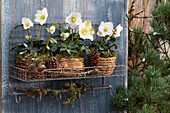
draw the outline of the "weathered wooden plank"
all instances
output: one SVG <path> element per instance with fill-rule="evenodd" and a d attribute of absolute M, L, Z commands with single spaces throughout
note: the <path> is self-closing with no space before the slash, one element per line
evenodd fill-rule
<path fill-rule="evenodd" d="M 16 8 L 15 7 L 17 17 L 16 15 L 15 19 L 16 17 L 16 24 L 21 24 L 21 21 L 23 17 L 25 17 L 30 18 L 34 23 L 35 14 L 36 12 L 39 8 L 38 1 L 30 0 L 19 0 L 21 1 L 15 0 Z M 35 100 L 26 99 L 25 97 L 26 96 L 22 97 L 23 98 L 22 101 L 21 105 L 15 104 L 13 105 L 15 105 L 14 108 L 16 109 L 16 113 L 24 113 L 22 112 L 26 113 L 25 112 L 31 113 L 33 109 L 35 112 L 38 111 L 37 106 L 38 108 L 38 104 L 35 103 Z M 15 86 L 21 86 L 28 87 L 32 85 L 33 84 L 27 83 L 29 84 L 25 84 L 22 82 L 14 81 L 15 82 Z M 16 34 L 18 35 L 22 35 L 22 33 L 18 33 L 20 34 Z M 12 83 L 13 85 L 13 81 L 10 81 L 12 82 L 11 85 Z M 24 41 L 24 36 L 23 39 Z M 15 97 L 10 97 L 13 98 Z M 35 84 L 34 85 L 35 87 Z"/>
<path fill-rule="evenodd" d="M 8 37 L 10 33 L 10 29 L 14 26 L 14 19 L 10 17 L 14 17 L 14 10 L 10 10 L 10 9 L 14 9 L 15 4 L 13 3 L 15 2 L 11 2 L 3 0 L 1 1 L 2 3 L 2 9 L 1 13 L 2 17 L 1 23 L 2 27 L 1 31 L 2 31 L 1 37 L 5 37 L 3 38 L 2 39 L 2 76 L 3 74 L 2 79 L 2 109 L 3 107 L 2 112 L 5 113 L 9 113 L 9 108 L 10 110 L 9 104 L 13 100 L 8 100 L 9 98 L 8 91 L 7 93 L 8 89 L 8 50 L 7 52 L 8 48 L 9 48 L 8 43 Z M 4 51 L 5 49 L 6 51 Z"/>
<path fill-rule="evenodd" d="M 161 2 L 159 1 L 164 1 L 162 0 L 135 0 L 134 9 L 134 14 L 138 13 L 138 12 L 142 11 L 144 12 L 138 15 L 139 17 L 148 16 L 152 16 L 151 13 L 152 9 L 153 9 L 155 4 Z M 142 27 L 144 31 L 148 32 L 153 29 L 151 27 L 150 25 L 149 22 L 151 19 L 152 18 L 145 18 L 147 19 L 142 18 L 136 19 L 138 18 L 135 18 L 132 23 L 131 28 L 133 28 L 138 26 Z M 129 9 L 130 7 L 133 0 L 129 0 Z"/>

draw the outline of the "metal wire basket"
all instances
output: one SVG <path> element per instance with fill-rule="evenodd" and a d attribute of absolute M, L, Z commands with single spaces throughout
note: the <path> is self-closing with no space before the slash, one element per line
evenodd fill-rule
<path fill-rule="evenodd" d="M 39 81 L 43 81 L 60 80 L 74 79 L 91 78 L 109 77 L 118 76 L 124 76 L 124 67 L 123 65 L 107 66 L 97 66 L 91 67 L 73 68 L 63 68 L 51 69 L 47 69 L 42 73 L 39 72 L 35 70 L 36 71 L 31 71 L 14 66 L 10 65 L 10 77 L 26 82 Z M 110 67 L 114 68 L 112 74 L 108 75 L 100 75 L 101 71 L 102 72 L 101 68 L 110 68 Z M 99 69 L 100 67 L 100 71 Z"/>
<path fill-rule="evenodd" d="M 31 71 L 27 69 L 22 68 L 17 66 L 16 57 L 18 53 L 18 50 L 12 50 L 11 52 L 11 48 L 12 48 L 26 40 L 25 37 L 27 33 L 27 31 L 23 29 L 22 25 L 16 25 L 11 31 L 9 41 L 9 70 L 10 74 L 9 76 L 16 79 L 26 82 L 39 81 L 59 80 L 73 79 L 90 78 L 110 77 L 113 76 L 124 76 L 124 74 L 125 70 L 124 65 L 117 65 L 119 64 L 112 66 L 104 66 L 84 67 L 80 67 L 68 68 L 64 68 L 46 69 L 46 70 L 42 72 L 38 72 L 37 70 L 33 70 Z M 49 39 L 48 38 L 48 34 L 46 30 L 47 26 L 48 28 L 54 23 L 47 23 L 41 27 L 41 32 L 40 37 L 45 40 Z M 31 32 L 30 34 L 33 38 L 37 38 L 38 32 L 39 24 L 35 24 L 33 28 L 30 28 Z M 103 72 L 107 70 L 111 72 L 107 72 L 111 74 L 108 75 L 104 75 Z M 61 26 L 67 26 L 67 24 L 65 23 L 58 23 L 60 27 Z M 93 26 L 96 30 L 96 27 L 99 25 L 95 24 Z M 86 44 L 91 42 L 89 41 L 85 41 Z M 56 32 L 60 31 L 59 30 L 59 28 L 57 28 Z M 55 38 L 55 35 L 51 37 Z M 102 72 L 102 76 L 101 74 Z"/>

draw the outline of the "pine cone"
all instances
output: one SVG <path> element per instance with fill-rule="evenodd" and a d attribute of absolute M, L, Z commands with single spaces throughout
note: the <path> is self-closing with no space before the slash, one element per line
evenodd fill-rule
<path fill-rule="evenodd" d="M 30 64 L 28 67 L 28 70 L 32 71 L 30 70 L 35 70 L 35 65 L 34 64 Z"/>
<path fill-rule="evenodd" d="M 30 92 L 28 92 L 27 95 L 28 98 L 33 99 L 34 99 L 34 95 Z"/>
<path fill-rule="evenodd" d="M 37 70 L 39 72 L 43 72 L 46 68 L 46 66 L 44 65 L 42 65 L 38 67 Z"/>
<path fill-rule="evenodd" d="M 54 90 L 53 92 L 52 90 L 52 96 L 57 96 L 58 94 L 58 92 Z"/>
<path fill-rule="evenodd" d="M 69 87 L 71 85 L 69 83 L 65 83 L 64 86 Z"/>
<path fill-rule="evenodd" d="M 47 97 L 52 98 L 53 96 L 53 92 L 52 91 L 48 91 L 46 96 L 49 96 Z"/>
<path fill-rule="evenodd" d="M 38 90 L 34 91 L 35 96 L 38 97 L 42 95 L 42 93 L 40 89 L 36 89 Z"/>
<path fill-rule="evenodd" d="M 48 69 L 52 68 L 56 68 L 57 66 L 57 57 L 54 57 L 47 59 L 45 64 Z"/>
<path fill-rule="evenodd" d="M 88 67 L 93 66 L 97 66 L 99 61 L 100 55 L 98 51 L 96 50 L 94 50 L 90 52 L 88 56 L 87 66 L 90 66 Z"/>
<path fill-rule="evenodd" d="M 69 103 L 66 101 L 62 101 L 62 105 L 63 103 L 64 105 Z"/>
<path fill-rule="evenodd" d="M 88 88 L 88 85 L 87 84 L 83 84 L 84 89 L 85 88 Z"/>
<path fill-rule="evenodd" d="M 81 90 L 81 94 L 85 94 L 87 91 L 87 89 L 86 88 L 82 88 Z"/>
<path fill-rule="evenodd" d="M 41 89 L 42 94 L 47 95 L 47 90 L 45 89 Z"/>

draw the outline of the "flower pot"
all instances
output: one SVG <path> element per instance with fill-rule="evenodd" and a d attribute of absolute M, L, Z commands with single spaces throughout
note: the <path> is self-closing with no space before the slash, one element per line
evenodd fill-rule
<path fill-rule="evenodd" d="M 100 68 L 99 67 L 99 72 L 100 70 L 99 74 L 104 75 L 109 75 L 113 73 L 113 71 L 115 64 L 116 57 L 112 57 L 106 58 L 100 57 L 98 65 L 100 66 L 104 66 Z"/>
<path fill-rule="evenodd" d="M 17 68 L 18 66 L 17 73 L 18 77 L 22 78 L 23 79 L 37 79 L 44 78 L 43 74 L 44 76 L 44 71 L 40 72 L 36 70 L 36 68 L 39 68 L 36 66 L 35 65 L 35 70 L 27 70 L 29 69 L 29 65 L 34 64 L 34 63 L 30 61 L 19 60 L 15 61 L 17 62 Z"/>
<path fill-rule="evenodd" d="M 60 63 L 64 63 L 63 62 L 67 63 L 67 67 L 65 68 L 73 68 L 71 69 L 64 69 L 64 72 L 62 76 L 75 76 L 75 73 L 77 73 L 83 70 L 82 66 L 83 68 L 84 66 L 84 58 L 63 58 L 59 60 Z"/>
<path fill-rule="evenodd" d="M 68 68 L 81 68 L 79 69 L 72 69 L 75 70 L 82 70 L 82 67 L 84 67 L 84 58 L 72 58 L 70 59 L 66 59 L 66 61 L 68 64 Z"/>
<path fill-rule="evenodd" d="M 46 71 L 46 74 L 51 77 L 53 78 L 58 77 L 64 77 L 75 76 L 75 73 L 77 73 L 83 70 L 82 66 L 83 68 L 84 66 L 84 58 L 69 58 L 71 59 L 66 58 L 62 58 L 57 60 L 57 65 L 56 70 L 54 69 Z M 71 68 L 73 69 L 70 69 Z"/>
<path fill-rule="evenodd" d="M 57 65 L 55 69 L 54 67 L 51 71 L 51 69 L 47 71 L 46 72 L 47 75 L 52 78 L 63 76 L 64 76 L 64 74 L 67 70 L 64 69 L 67 68 L 68 68 L 68 64 L 63 57 L 62 59 L 61 59 L 57 61 L 56 62 Z M 54 69 L 54 70 L 53 71 L 53 69 Z"/>

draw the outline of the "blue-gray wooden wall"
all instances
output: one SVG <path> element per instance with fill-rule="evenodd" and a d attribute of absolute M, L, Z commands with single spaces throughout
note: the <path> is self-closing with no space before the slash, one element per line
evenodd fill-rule
<path fill-rule="evenodd" d="M 49 15 L 47 22 L 63 22 L 68 15 L 72 12 L 81 12 L 83 20 L 90 19 L 92 23 L 96 23 L 100 24 L 101 21 L 109 21 L 113 22 L 114 26 L 117 26 L 120 22 L 124 29 L 122 33 L 121 31 L 121 36 L 118 40 L 119 49 L 117 50 L 118 56 L 117 64 L 118 62 L 127 66 L 127 20 L 125 16 L 127 12 L 127 0 L 1 0 L 2 4 L 1 8 L 2 8 L 1 14 L 2 20 L 1 19 L 2 27 L 1 31 L 2 33 L 2 92 L 2 113 L 107 113 L 111 111 L 110 103 L 111 97 L 108 90 L 99 90 L 99 95 L 96 99 L 92 96 L 92 92 L 89 92 L 82 98 L 75 103 L 75 107 L 73 109 L 70 105 L 66 107 L 59 102 L 54 99 L 49 99 L 45 97 L 42 98 L 42 102 L 38 103 L 34 100 L 28 99 L 23 96 L 20 104 L 16 104 L 14 97 L 8 95 L 8 54 L 9 46 L 8 41 L 11 28 L 18 24 L 21 24 L 21 20 L 23 16 L 31 18 L 31 20 L 34 20 L 36 11 L 45 7 L 47 7 Z M 62 87 L 62 86 L 65 81 L 44 82 L 32 83 L 25 83 L 13 80 L 11 84 L 12 88 L 18 85 L 27 86 L 45 86 L 53 88 L 58 88 Z M 113 92 L 115 92 L 115 89 L 118 84 L 122 84 L 127 85 L 127 71 L 125 71 L 125 79 L 122 77 L 114 77 L 108 78 L 104 81 L 113 86 Z M 98 84 L 102 82 L 101 79 L 89 79 L 86 81 L 92 84 Z"/>

